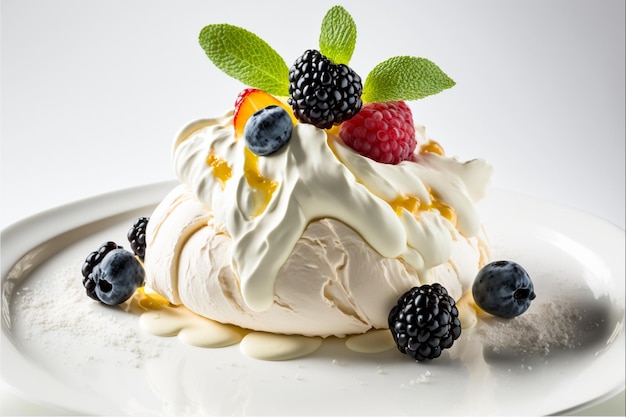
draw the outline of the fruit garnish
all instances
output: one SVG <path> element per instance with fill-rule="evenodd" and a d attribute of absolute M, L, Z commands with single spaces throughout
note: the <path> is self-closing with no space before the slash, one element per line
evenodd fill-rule
<path fill-rule="evenodd" d="M 347 120 L 359 111 L 359 102 L 382 102 L 416 100 L 442 91 L 456 84 L 439 67 L 427 59 L 408 56 L 393 57 L 377 65 L 368 75 L 360 88 L 361 78 L 348 65 L 354 51 L 356 40 L 356 25 L 347 11 L 342 6 L 334 6 L 323 17 L 319 39 L 319 50 L 297 59 L 291 71 L 277 52 L 258 36 L 244 29 L 226 24 L 214 24 L 203 27 L 199 38 L 200 44 L 214 64 L 225 73 L 251 87 L 259 89 L 278 97 L 287 97 L 290 93 L 294 113 L 301 121 L 327 128 L 337 123 Z M 318 88 L 318 82 L 307 79 L 307 74 L 319 77 L 319 84 L 334 83 L 334 88 Z M 305 64 L 313 62 L 324 67 L 336 66 L 342 70 L 331 72 Z M 329 111 L 335 101 L 340 104 Z M 342 95 L 344 87 L 348 89 L 346 95 Z M 325 59 L 315 59 L 316 54 Z"/>
<path fill-rule="evenodd" d="M 314 125 L 319 128 L 330 128 L 352 118 L 362 107 L 361 93 L 363 88 L 361 79 L 349 66 L 342 64 L 335 64 L 317 50 L 307 50 L 302 56 L 297 59 L 289 72 L 289 91 L 290 97 L 288 101 L 292 108 L 294 114 L 300 121 Z"/>
<path fill-rule="evenodd" d="M 91 298 L 97 301 L 100 301 L 95 292 L 95 288 L 97 283 L 95 279 L 91 277 L 92 272 L 94 267 L 101 262 L 103 257 L 109 252 L 119 247 L 115 242 L 108 241 L 101 245 L 97 251 L 94 251 L 89 254 L 83 263 L 81 272 L 83 276 L 83 286 L 85 287 L 87 295 Z"/>
<path fill-rule="evenodd" d="M 235 126 L 235 137 L 239 138 L 243 136 L 243 131 L 249 118 L 255 113 L 263 108 L 270 106 L 280 106 L 289 112 L 294 124 L 297 120 L 293 114 L 289 106 L 272 95 L 256 88 L 247 88 L 240 92 L 235 101 L 235 108 L 233 118 L 233 122 Z"/>
<path fill-rule="evenodd" d="M 111 305 L 117 305 L 127 301 L 144 282 L 145 276 L 144 269 L 134 254 L 113 242 L 109 241 L 100 246 L 99 250 L 89 253 L 82 267 L 83 284 L 89 297 L 104 304 Z"/>
<path fill-rule="evenodd" d="M 322 22 L 319 40 L 319 52 L 334 63 L 348 65 L 352 56 L 356 43 L 357 34 L 356 25 L 349 13 L 342 6 L 333 6 L 326 14 Z"/>
<path fill-rule="evenodd" d="M 203 27 L 199 36 L 199 43 L 211 61 L 221 70 L 228 75 L 242 82 L 248 86 L 256 88 L 277 96 L 288 96 L 288 68 L 282 57 L 268 44 L 256 35 L 242 28 L 227 24 L 214 24 Z"/>
<path fill-rule="evenodd" d="M 314 49 L 308 50 L 296 60 L 289 72 L 289 102 L 297 118 L 303 122 L 312 124 L 319 128 L 329 129 L 334 125 L 338 125 L 354 116 L 360 109 L 362 105 L 361 95 L 363 88 L 361 77 L 348 65 L 353 53 L 356 42 L 356 26 L 352 18 L 342 6 L 334 6 L 326 14 L 323 19 L 319 39 L 319 51 Z"/>
<path fill-rule="evenodd" d="M 430 360 L 439 357 L 444 349 L 450 348 L 461 333 L 461 323 L 458 316 L 458 311 L 453 298 L 449 296 L 447 291 L 441 284 L 435 283 L 415 287 L 404 293 L 390 312 L 388 319 L 389 328 L 399 350 L 418 361 Z"/>
<path fill-rule="evenodd" d="M 416 144 L 415 131 L 411 109 L 402 101 L 397 102 L 375 103 L 366 103 L 358 114 L 341 125 L 339 135 L 345 144 L 349 146 L 360 154 L 382 163 L 395 164 L 405 160 L 411 160 Z"/>
<path fill-rule="evenodd" d="M 449 77 L 436 65 L 427 59 L 409 56 L 400 56 L 391 58 L 379 64 L 370 72 L 365 80 L 363 90 L 363 102 L 409 101 L 416 100 L 438 93 L 455 85 L 454 81 Z"/>
<path fill-rule="evenodd" d="M 535 299 L 534 285 L 527 271 L 518 264 L 507 260 L 502 260 L 489 263 L 478 272 L 472 287 L 472 293 L 476 305 L 487 313 L 503 318 L 512 318 L 521 315 L 530 307 L 531 301 Z"/>
<path fill-rule="evenodd" d="M 285 145 L 290 140 L 293 125 L 291 117 L 287 111 L 280 106 L 272 105 L 255 112 L 248 120 L 245 126 L 244 133 L 244 139 L 247 146 L 254 154 L 261 156 L 267 156 L 277 151 Z"/>
<path fill-rule="evenodd" d="M 127 234 L 127 238 L 130 244 L 134 254 L 143 262 L 144 261 L 146 246 L 146 230 L 149 219 L 149 217 L 139 217 L 132 226 L 129 230 Z"/>

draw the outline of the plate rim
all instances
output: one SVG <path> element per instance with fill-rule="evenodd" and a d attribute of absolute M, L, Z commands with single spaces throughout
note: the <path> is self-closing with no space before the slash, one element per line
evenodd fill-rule
<path fill-rule="evenodd" d="M 3 229 L 0 236 L 2 274 L 1 278 L 2 292 L 2 328 L 1 335 L 3 358 L 9 345 L 14 348 L 12 354 L 19 352 L 5 324 L 5 305 L 8 310 L 9 299 L 5 293 L 8 274 L 24 255 L 67 231 L 71 231 L 97 221 L 157 204 L 167 193 L 179 183 L 177 180 L 167 180 L 149 184 L 127 188 L 97 195 L 65 204 L 27 217 Z M 497 188 L 490 191 L 490 198 L 502 197 L 515 199 L 522 199 L 532 204 L 549 205 L 558 210 L 564 210 L 576 216 L 582 216 L 605 225 L 608 230 L 612 230 L 624 238 L 624 230 L 607 220 L 586 212 L 557 203 L 540 199 L 513 191 Z M 83 412 L 87 410 L 86 405 L 66 407 L 54 401 L 54 396 L 58 396 L 66 387 L 58 386 L 52 397 L 46 398 L 35 398 L 6 379 L 5 366 L 0 371 L 0 384 L 21 398 L 62 411 L 73 412 Z M 574 405 L 569 408 L 554 412 L 559 414 L 584 409 L 612 397 L 625 389 L 625 384 L 623 374 L 621 380 L 616 380 L 614 387 L 601 395 Z M 21 279 L 26 279 L 30 273 L 26 272 Z M 67 212 L 75 214 L 68 219 Z M 624 330 L 622 321 L 622 340 Z"/>

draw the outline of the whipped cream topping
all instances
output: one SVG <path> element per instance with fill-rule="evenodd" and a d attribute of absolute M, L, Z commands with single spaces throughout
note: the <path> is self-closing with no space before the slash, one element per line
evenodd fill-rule
<path fill-rule="evenodd" d="M 181 130 L 174 145 L 173 157 L 176 174 L 213 213 L 216 219 L 224 224 L 232 239 L 232 265 L 239 278 L 243 299 L 252 310 L 262 311 L 270 307 L 274 300 L 275 277 L 310 221 L 332 217 L 351 227 L 381 255 L 390 258 L 401 258 L 416 269 L 422 281 L 429 282 L 427 274 L 431 268 L 448 260 L 452 250 L 452 235 L 449 229 L 453 225 L 466 237 L 476 236 L 480 230 L 480 222 L 474 204 L 484 196 L 492 171 L 491 166 L 479 159 L 463 162 L 431 153 L 415 153 L 415 161 L 405 161 L 397 165 L 382 164 L 361 156 L 346 146 L 337 135 L 307 124 L 297 122 L 287 145 L 271 156 L 259 157 L 247 150 L 243 139 L 235 139 L 232 112 L 224 116 L 192 122 Z M 417 127 L 416 132 L 418 144 L 427 142 L 424 129 Z M 451 213 L 448 220 L 439 214 L 444 211 Z"/>

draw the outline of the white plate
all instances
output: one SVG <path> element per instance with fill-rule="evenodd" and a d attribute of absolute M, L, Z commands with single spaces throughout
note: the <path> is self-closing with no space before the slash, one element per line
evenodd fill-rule
<path fill-rule="evenodd" d="M 512 320 L 503 327 L 466 330 L 456 344 L 439 359 L 419 364 L 393 350 L 377 354 L 359 354 L 349 351 L 340 340 L 329 340 L 312 356 L 285 362 L 265 362 L 244 357 L 237 346 L 218 349 L 203 349 L 186 346 L 175 338 L 156 338 L 138 331 L 138 318 L 131 313 L 104 307 L 75 292 L 81 290 L 79 266 L 89 252 L 108 239 L 124 245 L 126 232 L 136 217 L 149 214 L 156 203 L 175 185 L 167 182 L 116 192 L 60 207 L 17 223 L 2 232 L 2 314 L 1 363 L 3 380 L 30 400 L 74 413 L 118 415 L 304 414 L 315 415 L 451 414 L 538 415 L 568 412 L 593 404 L 624 389 L 624 241 L 624 231 L 587 214 L 497 189 L 480 206 L 493 246 L 493 257 L 516 260 L 528 269 L 534 281 L 538 296 L 526 316 L 534 312 L 545 324 L 510 333 L 511 328 L 529 321 Z M 546 337 L 553 344 L 546 350 L 527 349 L 524 338 Z M 566 310 L 568 318 L 540 314 L 541 312 Z M 493 345 L 497 329 L 503 330 L 500 346 Z M 70 289 L 65 283 L 73 274 L 76 278 Z M 542 335 L 532 333 L 545 328 L 552 330 Z M 570 302 L 571 310 L 556 307 Z"/>

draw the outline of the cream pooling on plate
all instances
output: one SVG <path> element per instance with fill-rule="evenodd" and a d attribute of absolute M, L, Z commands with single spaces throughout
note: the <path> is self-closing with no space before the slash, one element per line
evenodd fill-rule
<path fill-rule="evenodd" d="M 276 276 L 310 222 L 325 218 L 336 219 L 353 229 L 377 252 L 385 258 L 400 258 L 415 269 L 423 283 L 430 282 L 429 270 L 451 258 L 455 226 L 465 238 L 480 234 L 480 223 L 474 204 L 484 196 L 492 170 L 485 161 L 477 159 L 464 163 L 432 153 L 415 153 L 415 161 L 405 161 L 397 165 L 382 164 L 362 156 L 345 146 L 336 135 L 308 124 L 296 123 L 287 145 L 271 156 L 256 156 L 247 149 L 243 140 L 235 138 L 231 114 L 219 118 L 199 120 L 183 128 L 175 143 L 173 159 L 177 175 L 225 228 L 232 241 L 232 266 L 238 277 L 244 302 L 254 311 L 263 311 L 274 303 L 274 285 Z M 424 130 L 417 128 L 417 143 L 426 143 Z M 443 208 L 452 213 L 450 220 L 444 218 L 436 208 Z"/>

